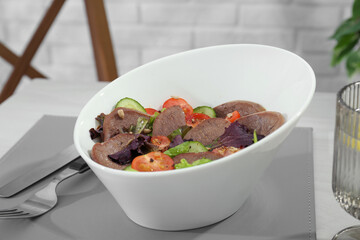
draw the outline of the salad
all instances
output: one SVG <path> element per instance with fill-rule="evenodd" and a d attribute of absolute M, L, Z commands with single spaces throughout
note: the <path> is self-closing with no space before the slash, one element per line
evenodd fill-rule
<path fill-rule="evenodd" d="M 95 162 L 111 168 L 128 171 L 143 171 L 147 172 L 180 169 L 204 164 L 234 153 L 260 140 L 280 127 L 285 121 L 282 113 L 267 110 L 259 104 L 249 101 L 237 100 L 224 103 L 215 107 L 205 106 L 198 106 L 194 108 L 184 99 L 179 97 L 172 97 L 166 100 L 159 109 L 147 108 L 134 99 L 126 97 L 118 101 L 111 112 L 107 114 L 101 113 L 96 118 L 98 126 L 89 130 L 91 139 L 96 141 L 91 152 L 91 157 Z"/>

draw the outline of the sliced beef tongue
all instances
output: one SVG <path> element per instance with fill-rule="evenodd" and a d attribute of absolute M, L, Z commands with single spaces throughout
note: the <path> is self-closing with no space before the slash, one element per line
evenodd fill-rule
<path fill-rule="evenodd" d="M 143 117 L 149 119 L 150 117 L 149 115 L 132 109 L 119 107 L 119 108 L 114 109 L 111 113 L 105 116 L 103 126 L 103 131 L 104 141 L 105 141 L 114 136 L 120 133 L 128 132 L 128 131 L 131 126 L 135 126 L 139 117 Z"/>
<path fill-rule="evenodd" d="M 189 131 L 184 137 L 184 139 L 188 140 L 190 139 L 194 141 L 198 141 L 202 143 L 202 144 L 206 146 L 211 144 L 220 136 L 225 132 L 225 128 L 229 126 L 230 122 L 222 118 L 211 118 L 203 121 L 194 128 Z"/>
<path fill-rule="evenodd" d="M 282 114 L 278 112 L 269 111 L 266 111 L 262 112 L 256 113 L 242 117 L 236 120 L 239 123 L 246 126 L 247 128 L 252 130 L 256 130 L 256 133 L 262 135 L 266 136 L 268 135 L 277 129 L 283 124 L 285 120 Z"/>
<path fill-rule="evenodd" d="M 237 111 L 239 112 L 241 116 L 244 116 L 258 112 L 265 111 L 265 108 L 259 104 L 250 101 L 236 100 L 235 101 L 231 101 L 220 105 L 215 107 L 214 109 L 217 117 L 221 118 L 225 118 L 228 114 Z"/>
<path fill-rule="evenodd" d="M 220 154 L 212 152 L 202 152 L 198 153 L 183 153 L 178 155 L 173 158 L 174 164 L 179 164 L 181 159 L 186 159 L 188 163 L 192 164 L 195 161 L 200 159 L 205 158 L 212 160 L 214 160 L 218 159 L 222 157 Z"/>
<path fill-rule="evenodd" d="M 155 136 L 167 136 L 171 134 L 172 132 L 181 127 L 186 125 L 185 116 L 184 112 L 180 106 L 174 105 L 166 109 L 158 115 L 154 121 L 153 126 L 153 130 L 152 135 Z"/>
<path fill-rule="evenodd" d="M 124 149 L 129 143 L 135 139 L 135 135 L 131 134 L 119 134 L 115 136 L 104 142 L 95 144 L 92 149 L 91 156 L 94 161 L 100 164 L 111 168 L 118 169 L 123 169 L 127 166 L 130 165 L 122 165 L 115 163 L 107 156 L 116 153 Z"/>

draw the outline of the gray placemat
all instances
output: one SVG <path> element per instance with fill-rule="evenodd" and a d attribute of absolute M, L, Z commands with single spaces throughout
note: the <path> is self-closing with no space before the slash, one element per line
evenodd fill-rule
<path fill-rule="evenodd" d="M 187 231 L 171 232 L 160 231 L 147 229 L 137 225 L 130 221 L 106 189 L 91 171 L 74 177 L 66 181 L 58 187 L 59 197 L 58 206 L 52 211 L 40 217 L 33 219 L 11 220 L 0 220 L 0 239 L 16 240 L 27 239 L 118 239 L 122 240 L 133 239 L 171 239 L 175 240 L 182 239 L 216 240 L 245 239 L 255 240 L 266 239 L 310 239 L 315 240 L 315 221 L 313 171 L 312 128 L 296 128 L 284 143 L 276 157 L 257 186 L 242 207 L 232 216 L 216 224 L 206 227 Z M 16 201 L 20 201 L 33 191 L 36 187 L 13 199 L 0 199 L 0 208 L 15 204 Z"/>
<path fill-rule="evenodd" d="M 5 184 L 27 172 L 29 170 L 36 167 L 48 158 L 59 152 L 72 144 L 73 140 L 73 131 L 76 118 L 72 117 L 45 115 L 37 121 L 33 127 L 0 159 L 0 186 Z"/>

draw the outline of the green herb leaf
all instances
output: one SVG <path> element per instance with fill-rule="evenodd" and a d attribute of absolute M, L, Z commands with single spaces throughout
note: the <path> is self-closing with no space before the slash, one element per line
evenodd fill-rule
<path fill-rule="evenodd" d="M 360 18 L 360 0 L 355 0 L 353 4 L 352 11 L 352 17 L 355 18 Z"/>
<path fill-rule="evenodd" d="M 352 16 L 340 24 L 335 31 L 335 33 L 329 39 L 336 39 L 337 43 L 332 52 L 333 53 L 332 58 L 331 65 L 334 66 L 338 64 L 342 61 L 346 59 L 346 65 L 347 73 L 349 77 L 353 76 L 355 73 L 360 72 L 360 50 L 353 50 L 360 41 L 360 0 L 354 0 L 352 8 Z"/>
<path fill-rule="evenodd" d="M 334 47 L 333 52 L 331 65 L 334 66 L 340 63 L 344 57 L 350 53 L 351 51 L 356 45 L 359 39 L 358 38 L 358 34 L 349 34 L 342 37 L 341 37 L 336 46 Z"/>
<path fill-rule="evenodd" d="M 350 53 L 348 57 L 346 62 L 346 66 L 347 72 L 349 77 L 352 77 L 356 72 L 360 72 L 360 50 L 358 50 Z"/>
<path fill-rule="evenodd" d="M 352 34 L 360 31 L 360 18 L 349 18 L 340 25 L 335 32 L 331 37 L 331 39 L 335 39 L 338 41 L 345 35 Z"/>

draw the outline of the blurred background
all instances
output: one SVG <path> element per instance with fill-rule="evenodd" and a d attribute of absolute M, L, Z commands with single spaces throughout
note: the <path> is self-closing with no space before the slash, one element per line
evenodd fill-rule
<path fill-rule="evenodd" d="M 339 23 L 351 15 L 352 0 L 104 0 L 119 76 L 141 65 L 158 58 L 186 50 L 220 44 L 253 43 L 271 45 L 292 51 L 304 58 L 314 69 L 317 79 L 317 91 L 326 92 L 335 92 L 348 82 L 358 80 L 358 76 L 348 79 L 344 65 L 330 67 L 332 51 L 336 41 L 329 40 Z M 67 0 L 31 63 L 30 64 L 53 81 L 79 81 L 84 82 L 97 81 L 97 77 L 89 29 L 83 0 Z M 20 57 L 25 47 L 50 4 L 52 0 L 0 0 L 0 41 Z M 0 57 L 0 90 L 11 73 L 13 66 Z M 25 76 L 21 79 L 20 87 L 24 87 L 31 80 Z"/>

